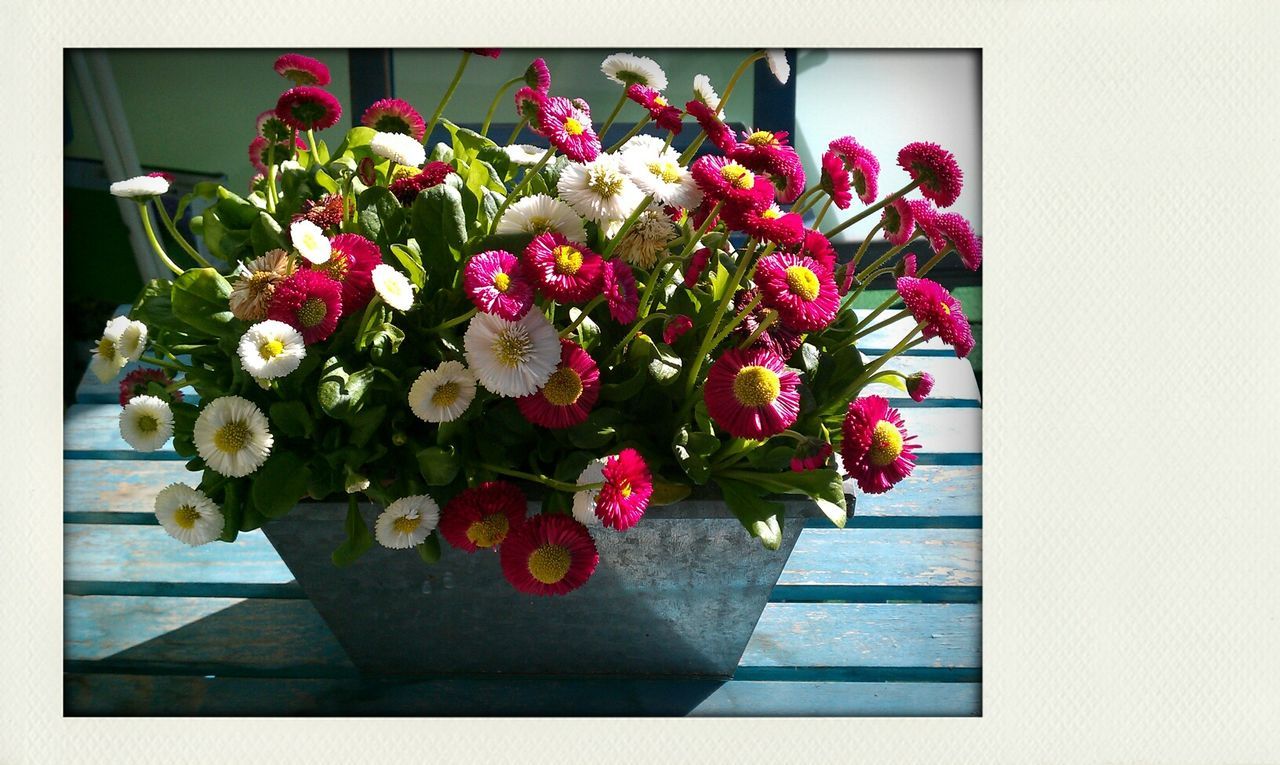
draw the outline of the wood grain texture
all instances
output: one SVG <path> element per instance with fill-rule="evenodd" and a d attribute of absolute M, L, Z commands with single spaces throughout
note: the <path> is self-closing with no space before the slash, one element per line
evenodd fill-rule
<path fill-rule="evenodd" d="M 857 342 L 858 348 L 865 353 L 879 355 L 895 347 L 917 324 L 909 316 L 898 320 L 869 334 Z M 908 351 L 906 355 L 935 355 L 955 357 L 954 350 L 939 339 L 935 338 Z M 890 317 L 895 309 L 890 309 L 877 316 L 873 323 L 877 323 Z M 855 313 L 861 320 L 871 313 L 871 309 L 855 309 Z"/>
<path fill-rule="evenodd" d="M 801 536 L 779 580 L 779 585 L 898 586 L 981 586 L 981 529 L 856 529 L 806 529 Z"/>
<path fill-rule="evenodd" d="M 145 582 L 289 583 L 294 577 L 261 531 L 242 533 L 234 544 L 213 543 L 196 547 L 189 547 L 171 538 L 158 526 L 79 524 L 64 524 L 64 576 L 65 580 Z"/>
<path fill-rule="evenodd" d="M 861 395 L 879 395 L 888 398 L 893 405 L 906 408 L 949 406 L 980 406 L 980 393 L 972 366 L 968 360 L 953 357 L 904 355 L 895 358 L 884 368 L 908 374 L 927 371 L 934 379 L 934 389 L 923 402 L 916 402 L 901 390 L 882 383 L 867 385 Z M 864 364 L 875 358 L 863 352 Z"/>

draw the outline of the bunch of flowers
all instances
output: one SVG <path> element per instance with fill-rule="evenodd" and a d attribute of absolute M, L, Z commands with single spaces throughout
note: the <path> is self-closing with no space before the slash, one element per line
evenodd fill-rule
<path fill-rule="evenodd" d="M 766 498 L 777 493 L 807 494 L 840 526 L 846 521 L 845 475 L 866 492 L 884 492 L 911 474 L 918 445 L 902 415 L 879 396 L 859 394 L 871 381 L 892 383 L 918 401 L 930 393 L 932 378 L 886 369 L 893 356 L 935 337 L 965 356 L 974 343 L 962 306 L 927 273 L 952 251 L 973 270 L 981 264 L 981 240 L 962 217 L 942 211 L 961 191 L 962 175 L 952 154 L 932 143 L 911 143 L 896 157 L 912 183 L 886 196 L 877 192 L 880 160 L 850 136 L 832 140 L 812 183 L 785 132 L 734 131 L 722 117 L 742 73 L 759 59 L 784 81 L 791 67 L 777 50 L 752 53 L 719 93 L 699 74 L 682 108 L 657 62 L 623 52 L 604 59 L 601 72 L 620 86 L 618 102 L 599 125 L 586 101 L 551 92 L 551 75 L 541 58 L 499 89 L 481 131 L 466 130 L 441 117 L 467 61 L 499 50 L 466 50 L 453 83 L 429 118 L 399 98 L 377 101 L 333 149 L 314 135 L 342 116 L 323 63 L 285 54 L 275 69 L 294 83 L 257 121 L 250 156 L 262 170 L 246 198 L 218 186 L 195 189 L 212 202 L 193 224 L 206 253 L 184 240 L 160 204 L 155 210 L 194 267 L 181 268 L 153 235 L 148 202 L 169 189 L 165 177 L 145 176 L 113 184 L 112 193 L 134 199 L 153 247 L 174 278 L 147 283 L 128 315 L 109 322 L 93 354 L 93 371 L 106 382 L 132 361 L 143 365 L 121 381 L 120 433 L 139 451 L 171 445 L 201 477 L 196 486 L 170 485 L 155 500 L 156 515 L 169 534 L 190 545 L 227 540 L 288 512 L 302 499 L 348 498 L 347 541 L 332 557 L 346 566 L 376 542 L 438 560 L 443 541 L 464 555 L 494 551 L 507 580 L 524 594 L 564 594 L 586 583 L 599 562 L 595 539 L 631 529 L 652 506 L 679 501 L 699 484 L 716 484 L 748 532 L 773 549 L 781 539 L 782 507 Z M 877 322 L 892 300 L 859 321 L 849 305 L 880 277 L 893 279 L 904 308 Z M 866 361 L 856 345 L 870 331 L 909 316 L 915 326 L 890 353 Z M 872 214 L 879 220 L 852 260 L 839 263 L 830 237 Z M 517 130 L 501 145 L 487 134 L 494 112 L 513 93 Z M 626 107 L 639 116 L 633 127 L 611 145 L 602 138 Z M 923 266 L 900 254 L 915 239 L 927 240 L 935 253 Z M 357 509 L 362 497 L 384 506 L 371 534 Z M 892 245 L 872 263 L 860 263 L 876 235 Z M 827 213 L 857 205 L 861 211 L 823 231 Z M 676 136 L 693 134 L 683 152 L 671 147 Z M 439 125 L 447 140 L 428 145 Z"/>

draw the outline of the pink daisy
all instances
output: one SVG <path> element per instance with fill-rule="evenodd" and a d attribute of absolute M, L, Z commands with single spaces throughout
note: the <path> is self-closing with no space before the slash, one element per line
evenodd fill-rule
<path fill-rule="evenodd" d="M 572 161 L 583 163 L 594 161 L 601 151 L 601 144 L 592 127 L 590 113 L 583 108 L 584 102 L 571 100 L 563 97 L 546 97 L 539 110 L 539 123 L 542 133 L 552 144 Z"/>
<path fill-rule="evenodd" d="M 906 200 L 915 223 L 927 237 L 935 253 L 941 253 L 946 248 L 946 240 L 936 223 L 938 212 L 928 200 Z"/>
<path fill-rule="evenodd" d="M 881 224 L 885 239 L 893 246 L 905 245 L 914 233 L 915 219 L 912 207 L 908 201 L 902 198 L 898 198 L 886 206 L 882 212 Z"/>
<path fill-rule="evenodd" d="M 802 472 L 825 468 L 833 451 L 831 444 L 821 439 L 813 438 L 807 438 L 798 445 L 791 459 L 790 466 L 792 472 Z"/>
<path fill-rule="evenodd" d="M 160 369 L 143 367 L 135 369 L 121 379 L 119 386 L 119 395 L 118 399 L 121 406 L 126 406 L 133 397 L 148 394 L 148 383 L 155 382 L 162 386 L 169 386 L 173 381 L 165 371 Z M 176 390 L 164 394 L 172 404 L 183 400 L 183 396 L 180 391 Z"/>
<path fill-rule="evenodd" d="M 501 48 L 464 48 L 460 50 L 480 56 L 495 59 L 499 58 L 502 50 Z"/>
<path fill-rule="evenodd" d="M 697 159 L 689 169 L 696 184 L 704 193 L 704 205 L 720 201 L 745 207 L 763 208 L 773 201 L 774 192 L 768 183 L 742 164 L 727 157 L 715 155 L 706 155 Z"/>
<path fill-rule="evenodd" d="M 551 77 L 548 66 L 543 58 L 536 58 L 525 71 L 524 76 L 524 80 L 527 85 L 537 91 L 544 93 L 548 93 L 551 83 Z"/>
<path fill-rule="evenodd" d="M 742 231 L 754 238 L 775 243 L 783 247 L 792 247 L 801 243 L 805 235 L 805 228 L 802 217 L 798 214 L 789 212 L 784 213 L 775 203 L 761 210 L 749 208 L 726 207 L 725 218 L 731 228 Z"/>
<path fill-rule="evenodd" d="M 282 321 L 299 330 L 306 345 L 327 339 L 333 332 L 342 313 L 342 287 L 338 282 L 323 273 L 307 269 L 301 269 L 277 284 L 268 308 L 268 318 Z"/>
<path fill-rule="evenodd" d="M 823 189 L 827 191 L 837 208 L 843 210 L 848 209 L 852 201 L 852 183 L 849 173 L 842 158 L 834 152 L 829 150 L 822 155 L 821 162 L 822 167 L 821 184 Z"/>
<path fill-rule="evenodd" d="M 443 182 L 449 174 L 455 172 L 453 167 L 448 162 L 434 161 L 426 164 L 419 173 L 409 176 L 398 178 L 392 182 L 388 188 L 401 204 L 407 207 L 413 204 L 420 192 Z"/>
<path fill-rule="evenodd" d="M 257 136 L 251 141 L 248 152 L 251 162 L 256 170 L 264 175 L 268 172 L 268 163 L 273 159 L 278 164 L 294 157 L 295 153 L 289 149 L 288 141 L 274 144 L 274 156 L 272 156 L 272 145 L 265 137 Z M 304 152 L 308 149 L 306 142 L 299 137 L 295 143 L 296 150 Z"/>
<path fill-rule="evenodd" d="M 957 357 L 964 358 L 973 348 L 974 340 L 969 322 L 960 303 L 941 285 L 929 279 L 903 276 L 897 280 L 897 289 L 916 322 L 926 322 L 922 332 L 925 338 L 937 337 L 954 347 Z"/>
<path fill-rule="evenodd" d="M 717 112 L 698 100 L 693 100 L 686 103 L 685 108 L 687 113 L 694 117 L 710 141 L 721 151 L 727 153 L 735 147 L 736 143 L 732 130 L 718 117 Z"/>
<path fill-rule="evenodd" d="M 693 323 L 690 317 L 682 314 L 677 314 L 669 319 L 664 326 L 663 331 L 663 342 L 668 345 L 672 345 L 681 337 L 693 328 Z"/>
<path fill-rule="evenodd" d="M 519 527 L 510 532 L 499 549 L 500 561 L 504 576 L 518 592 L 534 595 L 563 595 L 584 585 L 598 566 L 599 556 L 588 529 L 571 516 L 558 514 L 539 514 L 529 518 Z"/>
<path fill-rule="evenodd" d="M 257 134 L 269 142 L 286 143 L 291 135 L 291 129 L 279 117 L 274 109 L 269 109 L 259 114 L 255 123 Z"/>
<path fill-rule="evenodd" d="M 328 92 L 318 87 L 303 85 L 289 89 L 282 94 L 277 102 L 276 113 L 285 124 L 298 130 L 319 130 L 331 127 L 337 123 L 341 116 L 342 110 L 338 99 Z"/>
<path fill-rule="evenodd" d="M 422 141 L 425 134 L 425 122 L 420 113 L 406 101 L 396 98 L 384 98 L 373 103 L 362 115 L 361 124 L 378 132 L 399 133 L 412 136 L 415 140 Z"/>
<path fill-rule="evenodd" d="M 605 526 L 618 530 L 625 530 L 635 525 L 645 512 L 653 491 L 652 476 L 645 460 L 637 450 L 628 447 L 617 454 L 607 458 L 603 470 L 604 485 L 599 489 L 596 498 L 595 512 Z"/>
<path fill-rule="evenodd" d="M 330 75 L 328 67 L 317 59 L 294 53 L 282 54 L 275 62 L 274 68 L 277 73 L 299 85 L 318 86 L 327 85 L 330 81 Z"/>
<path fill-rule="evenodd" d="M 692 253 L 683 272 L 683 281 L 685 285 L 691 286 L 697 283 L 703 271 L 708 265 L 712 252 L 711 248 L 703 247 Z"/>
<path fill-rule="evenodd" d="M 789 174 L 802 163 L 795 149 L 787 141 L 788 133 L 784 131 L 775 132 L 757 130 L 749 133 L 744 132 L 742 138 L 728 154 L 733 159 L 756 172 L 782 176 Z"/>
<path fill-rule="evenodd" d="M 604 262 L 603 273 L 603 290 L 610 314 L 614 320 L 622 324 L 629 324 L 636 320 L 639 301 L 639 295 L 634 274 L 630 265 L 618 258 Z"/>
<path fill-rule="evenodd" d="M 936 216 L 935 224 L 939 232 L 956 251 L 966 268 L 975 271 L 980 267 L 982 260 L 982 238 L 975 235 L 968 220 L 957 213 L 943 213 Z"/>
<path fill-rule="evenodd" d="M 561 339 L 561 356 L 559 365 L 542 388 L 535 393 L 517 398 L 516 403 L 523 416 L 533 424 L 552 429 L 568 428 L 581 423 L 587 419 L 598 398 L 600 389 L 599 371 L 596 363 L 582 347 L 567 339 Z"/>
<path fill-rule="evenodd" d="M 519 487 L 508 481 L 499 480 L 486 482 L 463 490 L 447 503 L 441 511 L 438 528 L 441 535 L 452 546 L 470 554 L 482 548 L 496 551 L 512 530 L 519 528 L 525 521 L 527 506 L 526 497 Z"/>
<path fill-rule="evenodd" d="M 829 145 L 829 150 L 840 156 L 850 174 L 851 184 L 859 199 L 866 205 L 874 202 L 878 194 L 878 177 L 880 169 L 879 161 L 871 151 L 860 144 L 850 135 L 833 140 Z"/>
<path fill-rule="evenodd" d="M 898 164 L 919 182 L 922 195 L 931 200 L 939 207 L 949 207 L 957 200 L 963 185 L 963 174 L 953 154 L 932 142 L 913 142 L 902 148 L 898 155 Z"/>
<path fill-rule="evenodd" d="M 751 347 L 765 348 L 783 359 L 789 359 L 803 343 L 802 333 L 789 327 L 780 321 L 774 321 L 757 338 Z M 734 330 L 734 335 L 739 343 L 751 337 L 767 318 L 770 310 L 760 302 L 743 319 Z M 733 315 L 737 314 L 744 310 L 761 292 L 755 288 L 740 290 L 733 298 Z"/>
<path fill-rule="evenodd" d="M 323 273 L 341 285 L 342 310 L 348 314 L 353 314 L 364 309 L 370 301 L 375 291 L 372 281 L 372 270 L 383 261 L 381 250 L 376 243 L 360 235 L 352 233 L 342 233 L 331 238 L 331 255 L 329 260 L 322 264 L 308 264 L 311 270 Z"/>
<path fill-rule="evenodd" d="M 884 493 L 912 472 L 916 459 L 914 452 L 918 447 L 914 435 L 909 435 L 905 429 L 902 417 L 896 409 L 889 407 L 886 398 L 873 395 L 859 398 L 851 402 L 843 422 L 842 460 L 844 469 L 849 476 L 855 479 L 863 491 L 870 494 Z"/>
<path fill-rule="evenodd" d="M 909 395 L 915 402 L 921 402 L 925 400 L 931 392 L 935 384 L 935 380 L 933 376 L 927 372 L 919 371 L 906 376 L 905 383 Z"/>
<path fill-rule="evenodd" d="M 679 134 L 682 128 L 682 120 L 683 114 L 679 108 L 672 106 L 660 92 L 643 84 L 633 84 L 628 86 L 625 92 L 627 97 L 647 110 L 650 116 L 660 128 L 670 131 L 674 134 Z"/>
<path fill-rule="evenodd" d="M 917 259 L 914 253 L 908 253 L 904 255 L 899 267 L 895 269 L 895 275 L 900 276 L 915 277 L 917 273 Z M 901 271 L 900 275 L 897 271 Z"/>
<path fill-rule="evenodd" d="M 522 119 L 527 120 L 530 127 L 534 132 L 540 135 L 545 135 L 541 125 L 540 115 L 543 106 L 549 98 L 544 91 L 530 87 L 522 87 L 515 92 L 514 99 L 517 112 Z"/>
<path fill-rule="evenodd" d="M 839 293 L 831 268 L 820 261 L 801 254 L 782 252 L 776 252 L 758 261 L 754 279 L 763 296 L 763 305 L 779 311 L 779 321 L 795 330 L 809 332 L 823 329 L 834 319 L 839 306 Z"/>
<path fill-rule="evenodd" d="M 710 416 L 717 425 L 733 436 L 757 440 L 766 439 L 783 431 L 796 421 L 800 405 L 799 377 L 796 372 L 786 369 L 783 359 L 763 346 L 749 349 L 730 348 L 714 361 L 707 374 L 703 395 Z"/>
<path fill-rule="evenodd" d="M 519 321 L 527 314 L 534 301 L 534 290 L 523 265 L 515 255 L 501 250 L 480 252 L 471 257 L 464 270 L 463 287 L 468 297 L 481 311 L 499 316 L 509 321 Z"/>
<path fill-rule="evenodd" d="M 543 293 L 553 300 L 563 303 L 582 303 L 600 294 L 603 286 L 603 260 L 596 254 L 582 245 L 572 242 L 556 232 L 547 232 L 535 237 L 526 248 L 523 259 Z"/>
<path fill-rule="evenodd" d="M 806 229 L 798 250 L 799 252 L 824 263 L 834 270 L 837 260 L 837 252 L 828 238 L 818 231 L 811 229 Z"/>

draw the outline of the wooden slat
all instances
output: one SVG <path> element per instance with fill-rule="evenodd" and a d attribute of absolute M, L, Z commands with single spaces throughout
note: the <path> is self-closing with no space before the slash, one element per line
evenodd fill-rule
<path fill-rule="evenodd" d="M 876 495 L 859 493 L 855 482 L 848 482 L 846 489 L 855 495 L 854 524 L 861 518 L 897 518 L 976 517 L 981 515 L 981 498 L 982 466 L 940 466 L 920 465 L 915 468 L 910 476 L 895 486 L 891 491 Z"/>
<path fill-rule="evenodd" d="M 183 460 L 172 449 L 171 443 L 154 452 L 135 452 L 122 438 L 119 431 L 119 416 L 122 408 L 117 404 L 77 404 L 68 408 L 64 416 L 64 456 L 71 458 L 116 459 L 136 461 L 141 460 Z"/>
<path fill-rule="evenodd" d="M 916 322 L 907 316 L 881 328 L 858 340 L 857 345 L 862 352 L 878 355 L 892 349 L 916 327 Z M 928 355 L 955 356 L 954 350 L 939 339 L 935 338 L 906 352 L 906 355 Z M 894 313 L 894 309 L 890 309 L 877 316 L 873 323 L 877 323 L 886 319 Z M 861 320 L 871 313 L 871 309 L 855 309 L 855 313 Z"/>
<path fill-rule="evenodd" d="M 188 471 L 183 463 L 171 461 L 85 460 L 69 459 L 63 461 L 64 512 L 70 516 L 111 514 L 117 516 L 125 514 L 140 515 L 154 523 L 153 503 L 156 493 L 170 483 L 181 482 L 193 485 L 199 480 L 199 474 Z"/>
<path fill-rule="evenodd" d="M 172 539 L 158 526 L 75 524 L 64 524 L 64 579 L 70 581 L 205 583 L 289 583 L 294 578 L 261 531 L 242 533 L 234 544 L 214 543 L 192 548 Z"/>
<path fill-rule="evenodd" d="M 927 372 L 934 377 L 935 382 L 933 390 L 924 402 L 916 402 L 901 390 L 882 383 L 873 384 L 865 387 L 861 395 L 878 395 L 888 398 L 895 407 L 980 406 L 980 393 L 972 367 L 968 360 L 941 356 L 904 356 L 895 357 L 885 368 L 908 374 L 916 372 Z M 875 358 L 863 353 L 864 363 Z"/>
<path fill-rule="evenodd" d="M 778 585 L 892 587 L 977 587 L 981 585 L 981 529 L 827 529 L 811 528 L 803 531 L 779 580 Z"/>
<path fill-rule="evenodd" d="M 119 383 L 129 373 L 144 366 L 137 362 L 130 362 L 122 370 L 113 380 L 105 383 L 99 381 L 92 371 L 86 369 L 76 389 L 76 402 L 83 404 L 114 404 L 119 405 Z M 200 400 L 192 387 L 188 386 L 180 389 L 185 401 L 196 403 Z M 180 359 L 187 359 L 184 355 Z"/>

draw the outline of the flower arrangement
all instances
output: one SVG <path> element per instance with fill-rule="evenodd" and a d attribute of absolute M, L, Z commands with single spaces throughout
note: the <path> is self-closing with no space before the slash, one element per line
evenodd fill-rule
<path fill-rule="evenodd" d="M 501 55 L 497 49 L 465 50 L 455 78 L 429 118 L 400 98 L 375 102 L 333 149 L 314 136 L 343 115 L 323 63 L 294 53 L 281 56 L 274 69 L 293 84 L 258 119 L 248 155 L 259 172 L 245 198 L 215 184 L 201 184 L 179 204 L 179 216 L 197 195 L 211 203 L 191 224 L 217 264 L 184 238 L 160 203 L 155 212 L 194 267 L 177 266 L 153 233 L 148 203 L 169 189 L 159 173 L 114 183 L 111 193 L 135 200 L 150 244 L 174 277 L 147 283 L 127 315 L 110 320 L 93 354 L 92 371 L 109 382 L 131 361 L 143 365 L 120 381 L 120 434 L 138 451 L 172 446 L 201 477 L 197 486 L 171 485 L 157 495 L 154 510 L 165 531 L 188 545 L 230 540 L 290 511 L 301 499 L 348 498 L 347 540 L 332 556 L 346 566 L 377 542 L 438 561 L 443 541 L 463 555 L 492 551 L 510 584 L 524 594 L 564 594 L 586 583 L 599 561 L 593 535 L 626 533 L 650 507 L 680 501 L 698 484 L 715 484 L 748 533 L 775 549 L 781 540 L 782 509 L 769 494 L 806 494 L 839 526 L 846 522 L 845 474 L 864 492 L 882 493 L 911 474 L 918 445 L 901 413 L 862 389 L 873 381 L 894 385 L 918 401 L 930 394 L 933 378 L 887 368 L 896 354 L 938 337 L 963 358 L 974 343 L 960 303 L 926 274 L 951 252 L 977 270 L 983 245 L 963 216 L 942 212 L 961 192 L 962 174 L 952 154 L 933 143 L 909 143 L 896 157 L 912 183 L 887 195 L 878 194 L 879 159 L 850 136 L 831 141 L 813 185 L 786 134 L 761 128 L 738 134 L 721 117 L 743 72 L 761 58 L 784 83 L 791 67 L 780 51 L 757 51 L 742 61 L 720 96 L 706 75 L 697 75 L 683 109 L 669 98 L 667 76 L 653 59 L 624 53 L 607 57 L 600 70 L 620 87 L 619 101 L 599 124 L 585 101 L 552 93 L 550 72 L 541 58 L 499 89 L 479 132 L 460 127 L 441 117 L 469 59 Z M 879 321 L 892 299 L 859 321 L 849 306 L 880 278 L 893 279 L 905 308 Z M 857 342 L 871 331 L 909 315 L 916 325 L 890 352 L 865 361 Z M 872 214 L 880 218 L 851 261 L 839 264 L 830 237 Z M 512 88 L 518 127 L 503 144 L 488 135 L 495 112 Z M 639 121 L 611 146 L 601 140 L 631 101 Z M 935 253 L 923 266 L 901 252 L 915 238 L 927 239 Z M 357 508 L 362 496 L 385 507 L 370 533 Z M 872 263 L 861 262 L 876 235 L 892 246 Z M 682 153 L 670 147 L 686 127 L 700 132 Z M 447 129 L 451 142 L 423 145 L 438 124 Z M 830 211 L 863 208 L 823 231 Z M 529 488 L 541 493 L 541 512 L 527 514 Z M 528 132 L 539 145 L 515 142 Z"/>

